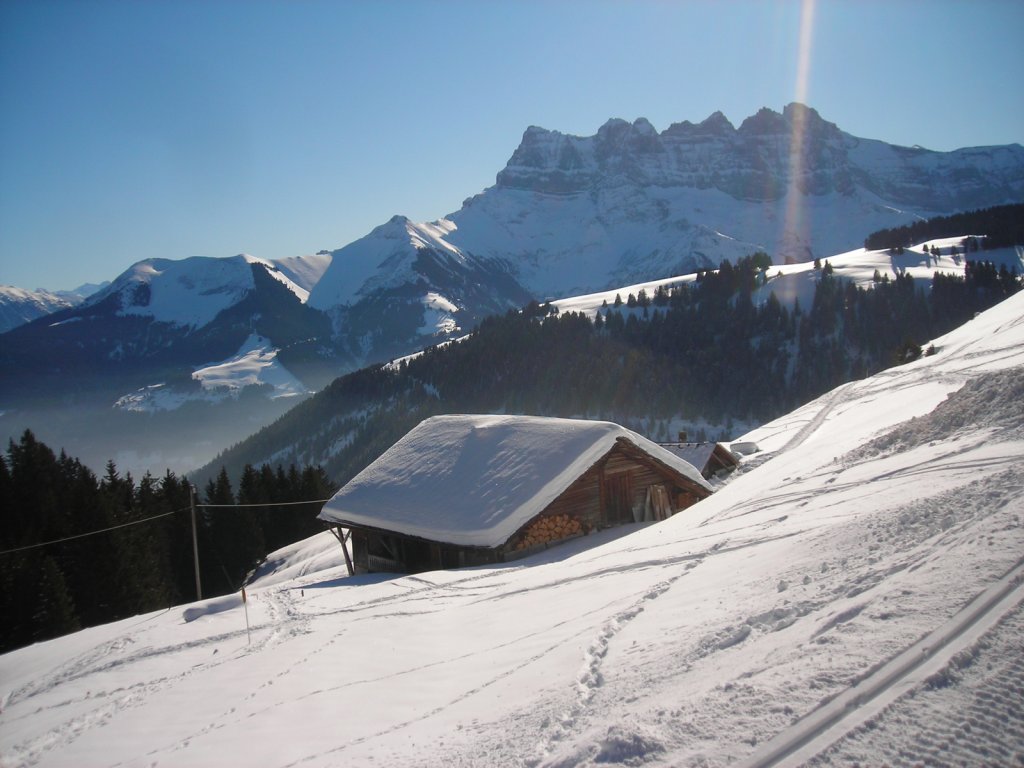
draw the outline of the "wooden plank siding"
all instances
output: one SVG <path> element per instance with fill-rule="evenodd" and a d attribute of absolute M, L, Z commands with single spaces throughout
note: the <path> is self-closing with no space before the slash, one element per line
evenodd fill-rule
<path fill-rule="evenodd" d="M 673 514 L 692 505 L 708 494 L 706 490 L 621 439 L 612 450 L 585 472 L 556 499 L 512 536 L 501 549 L 507 553 L 513 553 L 525 530 L 539 517 L 553 517 L 564 514 L 578 519 L 587 532 L 634 522 L 633 507 L 642 508 L 646 501 L 648 487 L 664 485 L 673 504 Z M 613 497 L 624 486 L 627 493 L 627 510 L 618 508 Z"/>

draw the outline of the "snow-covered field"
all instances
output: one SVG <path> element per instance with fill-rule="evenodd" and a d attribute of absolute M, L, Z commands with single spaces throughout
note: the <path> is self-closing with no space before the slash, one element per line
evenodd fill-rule
<path fill-rule="evenodd" d="M 96 766 L 558 765 L 983 764 L 1020 765 L 1024 753 L 1024 293 L 935 341 L 937 354 L 844 386 L 744 437 L 761 445 L 721 491 L 668 521 L 595 534 L 510 565 L 403 576 L 346 577 L 335 540 L 325 533 L 272 556 L 249 589 L 250 644 L 244 609 L 238 598 L 217 599 L 179 607 L 84 631 L 0 657 L 0 761 L 3 765 Z"/>

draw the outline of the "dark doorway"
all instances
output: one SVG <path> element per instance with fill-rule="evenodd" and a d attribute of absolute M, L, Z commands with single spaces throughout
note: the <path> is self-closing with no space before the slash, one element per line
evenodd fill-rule
<path fill-rule="evenodd" d="M 606 514 L 607 522 L 614 525 L 634 522 L 632 509 L 633 489 L 632 476 L 627 472 L 606 476 L 604 480 L 604 495 L 606 507 Z"/>

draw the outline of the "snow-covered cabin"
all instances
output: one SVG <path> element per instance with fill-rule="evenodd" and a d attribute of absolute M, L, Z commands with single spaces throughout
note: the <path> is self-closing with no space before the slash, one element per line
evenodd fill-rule
<path fill-rule="evenodd" d="M 412 572 L 504 561 L 539 550 L 548 544 L 599 529 L 640 521 L 663 519 L 710 495 L 712 488 L 694 467 L 653 442 L 625 428 L 610 422 L 517 416 L 450 415 L 427 418 L 336 493 L 319 514 L 321 521 L 351 530 L 353 570 Z"/>
<path fill-rule="evenodd" d="M 690 464 L 697 468 L 706 479 L 726 474 L 736 469 L 739 463 L 736 455 L 721 443 L 713 442 L 689 442 L 681 441 L 673 443 L 658 443 L 663 447 Z"/>

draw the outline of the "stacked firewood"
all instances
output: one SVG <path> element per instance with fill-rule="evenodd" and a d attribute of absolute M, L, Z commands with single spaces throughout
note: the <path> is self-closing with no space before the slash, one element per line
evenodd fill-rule
<path fill-rule="evenodd" d="M 539 544 L 557 541 L 584 532 L 580 520 L 567 514 L 556 515 L 538 518 L 525 531 L 523 537 L 515 547 L 518 550 L 528 549 Z"/>

